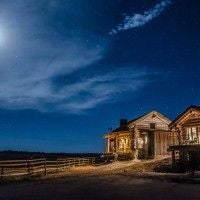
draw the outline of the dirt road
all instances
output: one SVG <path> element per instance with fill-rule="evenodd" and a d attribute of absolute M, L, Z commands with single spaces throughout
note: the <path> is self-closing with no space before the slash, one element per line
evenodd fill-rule
<path fill-rule="evenodd" d="M 165 181 L 161 181 L 153 179 L 143 178 L 136 178 L 125 174 L 105 175 L 93 175 L 89 175 L 79 176 L 68 176 L 52 179 L 33 182 L 9 185 L 4 185 L 0 186 L 0 200 L 79 200 L 77 199 L 86 200 L 127 200 L 131 199 L 132 200 L 142 199 L 143 200 L 147 199 L 160 200 L 195 200 L 200 199 L 200 185 L 184 184 L 179 184 Z"/>

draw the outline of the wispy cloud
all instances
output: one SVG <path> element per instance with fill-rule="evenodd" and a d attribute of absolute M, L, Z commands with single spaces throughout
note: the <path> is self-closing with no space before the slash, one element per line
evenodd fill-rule
<path fill-rule="evenodd" d="M 78 89 L 71 85 L 67 86 L 68 90 L 64 94 L 64 90 L 55 90 L 53 81 L 55 77 L 74 73 L 79 70 L 87 67 L 102 59 L 104 48 L 102 47 L 98 48 L 94 47 L 85 47 L 76 40 L 71 38 L 68 42 L 63 42 L 62 44 L 48 43 L 41 40 L 28 42 L 29 43 L 22 44 L 23 48 L 16 47 L 17 55 L 10 52 L 4 52 L 5 54 L 0 55 L 1 64 L 0 65 L 0 107 L 12 109 L 27 109 L 25 108 L 36 109 L 46 111 L 55 109 L 56 105 L 60 104 L 72 95 L 74 91 Z M 55 45 L 59 45 L 58 49 Z M 31 49 L 31 52 L 26 50 Z"/>
<path fill-rule="evenodd" d="M 20 32 L 20 34 L 16 34 L 14 41 L 5 47 L 0 49 L 0 108 L 11 109 L 33 109 L 45 112 L 57 112 L 82 113 L 89 109 L 94 108 L 101 104 L 119 100 L 122 94 L 135 91 L 144 86 L 147 80 L 143 71 L 134 71 L 129 67 L 123 67 L 123 70 L 118 67 L 113 72 L 108 71 L 99 75 L 98 70 L 93 75 L 81 76 L 76 80 L 74 75 L 79 73 L 80 70 L 87 70 L 87 67 L 95 67 L 96 63 L 103 59 L 108 42 L 102 38 L 94 35 L 77 33 L 69 34 L 67 38 L 63 41 L 57 37 L 56 33 L 49 30 L 47 32 L 42 29 L 42 32 L 35 30 L 33 36 L 31 31 L 25 32 Z M 62 76 L 66 76 L 68 78 L 73 79 L 73 83 L 63 81 L 57 87 L 55 82 L 56 78 Z M 10 32 L 18 32 L 14 23 Z M 50 39 L 44 39 L 44 35 Z M 23 24 L 20 29 L 24 30 Z M 106 65 L 101 67 L 107 69 Z"/>
<path fill-rule="evenodd" d="M 69 96 L 65 97 L 65 101 L 57 106 L 56 105 L 56 109 L 63 110 L 75 113 L 79 113 L 89 109 L 94 108 L 100 104 L 107 103 L 115 101 L 119 101 L 122 96 L 120 95 L 125 95 L 126 93 L 130 93 L 138 91 L 141 88 L 146 84 L 148 80 L 147 77 L 147 73 L 144 72 L 134 71 L 129 68 L 123 68 L 123 70 L 119 69 L 102 75 L 86 78 L 82 79 L 80 82 L 70 85 L 65 86 L 60 92 L 60 94 L 69 94 Z"/>
<path fill-rule="evenodd" d="M 92 65 L 101 60 L 104 55 L 106 48 L 107 41 L 104 40 L 99 36 L 83 30 L 80 32 L 72 29 L 59 31 L 56 28 L 46 25 L 47 23 L 41 15 L 37 15 L 41 9 L 40 3 L 36 4 L 25 1 L 23 1 L 18 4 L 14 2 L 10 3 L 4 2 L 0 8 L 0 30 L 4 30 L 5 34 L 3 36 L 6 40 L 5 45 L 0 48 L 0 108 L 13 109 L 36 109 L 42 111 L 47 111 L 56 110 L 56 106 L 66 101 L 66 99 L 70 97 L 74 91 L 68 91 L 68 93 L 62 93 L 59 89 L 55 90 L 53 81 L 55 77 L 63 75 L 71 74 L 77 71 Z M 102 44 L 98 44 L 100 40 Z M 49 19 L 51 16 L 49 13 Z"/>
<path fill-rule="evenodd" d="M 123 70 L 117 70 L 100 75 L 96 74 L 92 76 L 83 77 L 71 84 L 68 83 L 58 87 L 53 84 L 53 76 L 47 78 L 45 71 L 44 73 L 38 72 L 37 75 L 33 72 L 32 76 L 29 71 L 25 72 L 19 69 L 16 74 L 4 72 L 6 78 L 0 80 L 0 107 L 8 109 L 33 109 L 45 112 L 62 112 L 79 114 L 103 104 L 115 101 L 119 101 L 123 95 L 137 91 L 146 84 L 148 80 L 146 76 L 147 74 L 143 72 L 134 71 L 129 68 L 123 68 Z M 58 71 L 53 75 L 57 76 Z M 63 69 L 64 73 L 67 70 Z"/>
<path fill-rule="evenodd" d="M 123 67 L 123 69 L 115 67 L 116 71 L 109 72 L 109 66 L 102 66 L 104 73 L 95 69 L 96 63 L 102 60 L 106 51 L 109 41 L 96 34 L 84 31 L 85 29 L 79 32 L 75 29 L 65 30 L 61 26 L 61 31 L 46 25 L 47 21 L 43 22 L 43 18 L 34 15 L 40 11 L 40 3 L 33 6 L 27 5 L 26 0 L 19 5 L 14 2 L 11 11 L 5 0 L 4 6 L 0 8 L 1 24 L 6 32 L 5 37 L 7 38 L 6 45 L 0 48 L 0 108 L 11 109 L 33 109 L 45 112 L 61 112 L 80 113 L 93 108 L 101 104 L 120 100 L 121 97 L 127 93 L 135 92 L 146 84 L 148 79 L 142 70 L 136 71 L 131 69 L 131 67 Z M 63 80 L 58 85 L 58 80 L 60 76 L 73 79 L 73 83 Z M 87 73 L 87 67 L 93 67 L 94 73 Z M 84 74 L 76 79 L 76 75 L 85 70 Z"/>
<path fill-rule="evenodd" d="M 171 4 L 171 0 L 162 0 L 161 2 L 157 4 L 152 8 L 151 8 L 143 13 L 144 14 L 135 14 L 131 16 L 126 16 L 124 21 L 123 23 L 118 25 L 116 29 L 112 29 L 110 33 L 112 36 L 112 34 L 116 34 L 120 31 L 129 29 L 139 27 L 144 25 L 148 22 L 155 18 L 163 12 L 165 8 Z"/>

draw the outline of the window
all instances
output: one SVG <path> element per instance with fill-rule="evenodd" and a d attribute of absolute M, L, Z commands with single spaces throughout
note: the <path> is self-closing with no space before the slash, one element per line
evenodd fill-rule
<path fill-rule="evenodd" d="M 128 148 L 129 143 L 128 138 L 121 138 L 119 141 L 119 148 L 121 151 L 125 151 L 126 149 L 127 148 Z"/>
<path fill-rule="evenodd" d="M 186 131 L 187 130 L 186 134 L 187 132 L 186 139 L 190 141 L 195 141 L 196 139 L 196 143 L 198 139 L 197 136 L 197 127 L 187 127 Z"/>
<path fill-rule="evenodd" d="M 155 123 L 150 123 L 150 129 L 155 129 L 156 125 Z"/>

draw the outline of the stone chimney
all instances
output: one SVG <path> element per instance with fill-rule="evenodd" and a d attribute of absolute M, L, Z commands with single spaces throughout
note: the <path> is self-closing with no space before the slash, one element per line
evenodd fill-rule
<path fill-rule="evenodd" d="M 127 127 L 127 123 L 128 123 L 127 119 L 120 119 L 120 128 L 126 128 Z"/>

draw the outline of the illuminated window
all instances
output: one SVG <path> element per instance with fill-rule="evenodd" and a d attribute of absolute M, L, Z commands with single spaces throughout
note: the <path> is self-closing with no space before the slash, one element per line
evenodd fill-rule
<path fill-rule="evenodd" d="M 125 151 L 126 149 L 127 147 L 128 149 L 129 142 L 128 138 L 121 138 L 119 141 L 119 148 L 121 151 Z"/>
<path fill-rule="evenodd" d="M 147 144 L 148 140 L 148 136 L 146 135 L 145 134 L 144 140 L 144 144 Z"/>
<path fill-rule="evenodd" d="M 119 149 L 124 150 L 125 146 L 125 139 L 120 139 L 119 142 Z"/>
<path fill-rule="evenodd" d="M 191 141 L 196 140 L 197 140 L 197 127 L 189 127 L 185 130 L 187 130 L 187 139 Z"/>
<path fill-rule="evenodd" d="M 142 138 L 138 138 L 138 148 L 143 148 L 144 144 L 144 140 Z"/>

